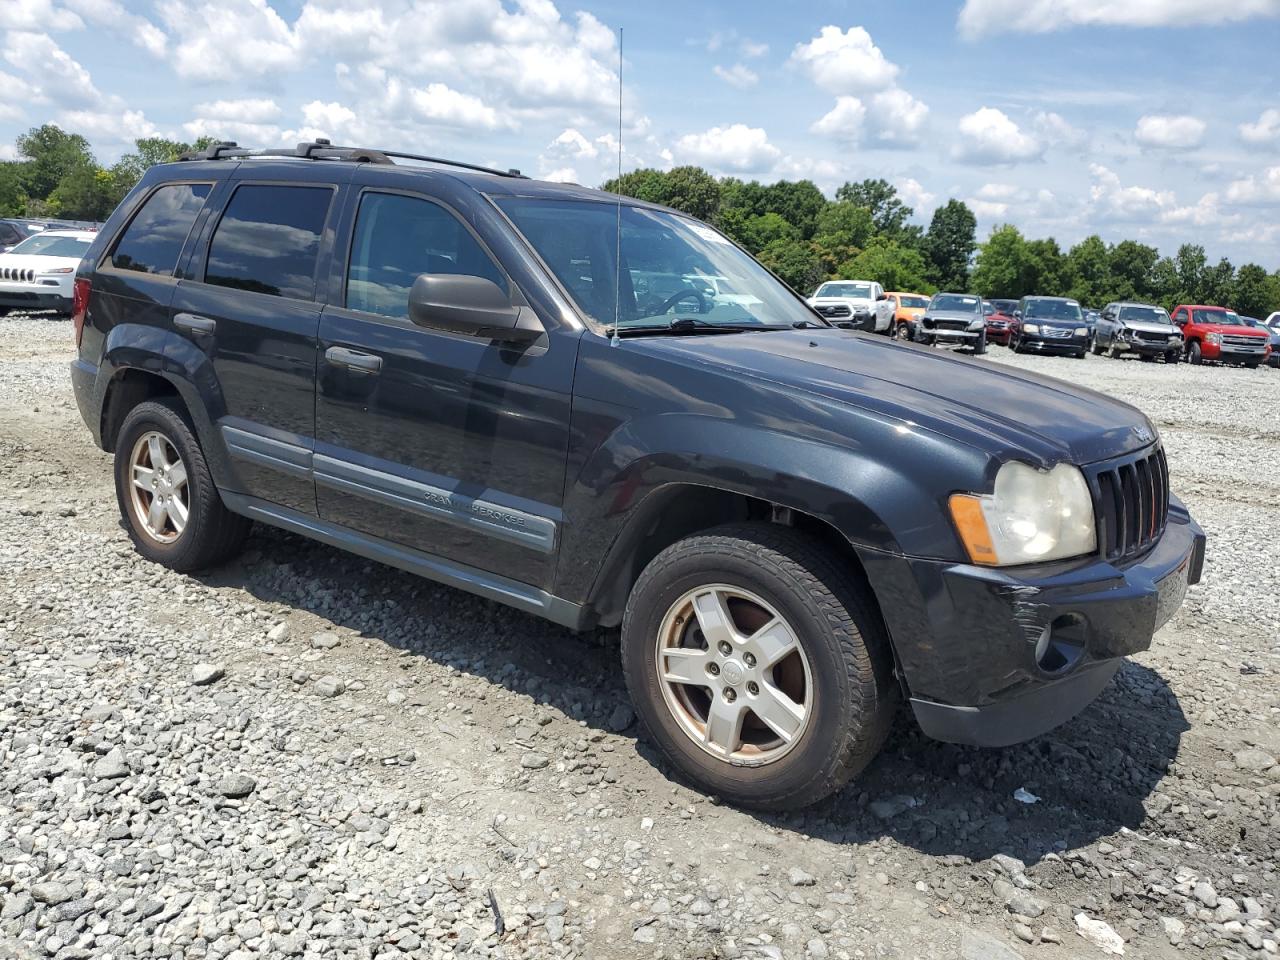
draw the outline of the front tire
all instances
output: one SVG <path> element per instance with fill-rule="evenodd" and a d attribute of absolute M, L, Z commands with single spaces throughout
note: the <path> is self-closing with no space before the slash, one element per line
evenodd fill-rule
<path fill-rule="evenodd" d="M 1194 365 L 1199 365 L 1203 364 L 1203 356 L 1200 344 L 1194 340 L 1187 348 L 1188 361 Z"/>
<path fill-rule="evenodd" d="M 184 415 L 170 401 L 144 401 L 127 414 L 116 441 L 114 471 L 117 499 L 124 522 L 137 551 L 148 559 L 183 573 L 212 567 L 234 556 L 242 547 L 252 522 L 225 509 L 197 440 Z"/>
<path fill-rule="evenodd" d="M 986 334 L 982 333 L 976 342 L 974 349 L 974 356 L 985 355 L 987 348 L 987 341 Z"/>
<path fill-rule="evenodd" d="M 1103 354 L 1103 349 L 1095 335 L 1091 340 L 1090 349 L 1095 356 L 1099 356 Z"/>
<path fill-rule="evenodd" d="M 738 523 L 682 540 L 662 551 L 643 571 L 628 599 L 622 630 L 622 660 L 627 686 L 648 735 L 677 767 L 703 789 L 741 806 L 759 809 L 792 809 L 811 804 L 836 791 L 870 762 L 883 743 L 899 695 L 891 679 L 890 649 L 867 586 L 850 578 L 848 567 L 819 542 L 789 527 Z"/>
<path fill-rule="evenodd" d="M 1172 350 L 1165 353 L 1164 357 L 1166 364 L 1177 364 L 1181 359 L 1179 351 L 1175 350 Z"/>

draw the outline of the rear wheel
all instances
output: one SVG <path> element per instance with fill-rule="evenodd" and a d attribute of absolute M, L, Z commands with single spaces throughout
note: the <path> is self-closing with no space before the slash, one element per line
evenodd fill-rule
<path fill-rule="evenodd" d="M 664 550 L 646 567 L 628 599 L 622 634 L 623 674 L 648 735 L 683 773 L 704 789 L 739 805 L 764 809 L 789 809 L 811 804 L 837 790 L 873 758 L 884 740 L 898 695 L 892 682 L 888 645 L 867 588 L 851 580 L 846 565 L 815 540 L 792 529 L 763 524 L 739 524 L 685 539 Z"/>
<path fill-rule="evenodd" d="M 1188 345 L 1187 352 L 1187 357 L 1189 362 L 1195 365 L 1201 365 L 1203 362 L 1203 357 L 1201 347 L 1198 342 L 1194 341 Z"/>
<path fill-rule="evenodd" d="M 149 400 L 135 407 L 126 417 L 116 441 L 114 471 L 118 503 L 130 536 L 137 550 L 148 559 L 182 572 L 202 569 L 223 562 L 239 551 L 251 526 L 250 521 L 227 510 L 221 501 L 198 443 L 184 416 L 170 402 Z"/>

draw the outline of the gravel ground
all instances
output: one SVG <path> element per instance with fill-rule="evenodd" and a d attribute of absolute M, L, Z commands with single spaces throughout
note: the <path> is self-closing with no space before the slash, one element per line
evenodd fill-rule
<path fill-rule="evenodd" d="M 0 321 L 0 958 L 254 957 L 961 958 L 1275 957 L 1280 890 L 1280 616 L 1273 580 L 1280 558 L 1280 430 L 1274 415 L 1280 372 L 990 354 L 990 362 L 1037 369 L 1128 398 L 1148 412 L 1163 432 L 1176 487 L 1211 535 L 1207 575 L 1177 616 L 1081 717 L 1030 744 L 990 752 L 931 743 L 903 722 L 871 769 L 840 795 L 798 816 L 755 816 L 720 805 L 678 783 L 635 733 L 610 634 L 582 636 L 272 529 L 258 528 L 243 559 L 206 577 L 179 576 L 136 557 L 119 525 L 106 456 L 92 446 L 68 392 L 69 323 L 13 317 Z"/>

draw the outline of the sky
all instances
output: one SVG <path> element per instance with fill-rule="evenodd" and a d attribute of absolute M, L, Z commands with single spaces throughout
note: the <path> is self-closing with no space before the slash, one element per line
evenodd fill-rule
<path fill-rule="evenodd" d="M 812 178 L 830 197 L 843 182 L 881 176 L 895 184 L 922 223 L 949 197 L 965 200 L 978 216 L 980 238 L 1001 222 L 1069 245 L 1090 234 L 1142 240 L 1170 254 L 1182 242 L 1202 243 L 1210 255 L 1280 269 L 1280 0 L 895 0 L 891 3 L 611 0 L 0 0 L 0 158 L 13 157 L 16 136 L 46 121 L 86 135 L 101 162 L 113 161 L 138 137 L 158 135 L 183 140 L 209 134 L 255 147 L 280 146 L 321 135 L 343 144 L 443 155 L 596 186 L 617 171 L 619 30 L 623 30 L 623 168 L 693 164 L 747 179 Z"/>

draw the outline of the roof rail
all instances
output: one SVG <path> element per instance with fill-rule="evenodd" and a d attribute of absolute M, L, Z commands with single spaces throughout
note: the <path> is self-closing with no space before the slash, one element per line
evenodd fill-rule
<path fill-rule="evenodd" d="M 269 149 L 255 152 L 240 147 L 233 141 L 220 141 L 212 144 L 203 150 L 184 153 L 177 159 L 181 161 L 212 160 L 255 157 L 290 157 L 323 160 L 341 160 L 382 164 L 393 164 L 393 158 L 445 165 L 504 177 L 527 178 L 516 168 L 504 170 L 470 163 L 431 156 L 396 151 L 354 147 L 334 146 L 328 139 L 318 138 L 314 141 L 298 143 L 295 148 Z"/>

